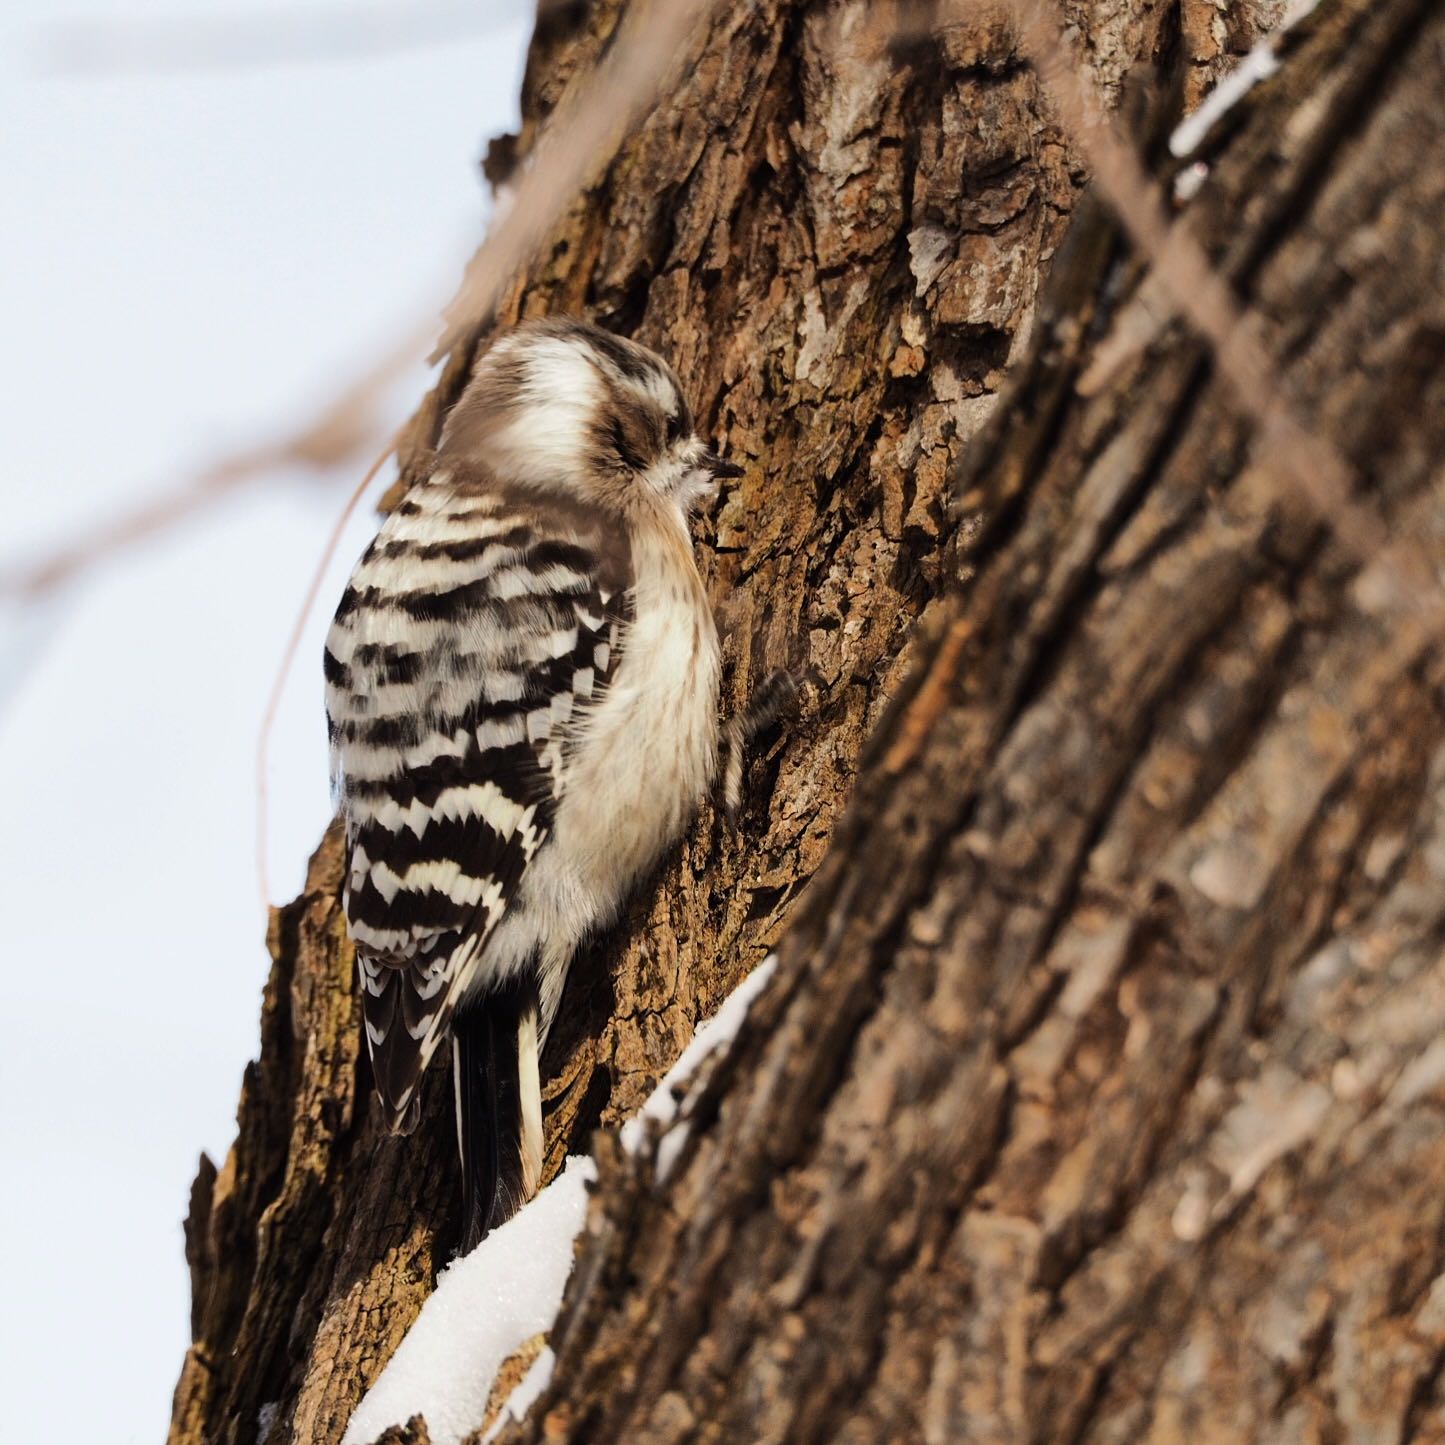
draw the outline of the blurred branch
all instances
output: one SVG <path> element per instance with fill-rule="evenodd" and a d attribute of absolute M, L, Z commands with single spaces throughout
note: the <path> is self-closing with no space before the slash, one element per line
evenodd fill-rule
<path fill-rule="evenodd" d="M 544 237 L 615 153 L 626 134 L 657 98 L 690 35 L 718 0 L 656 0 L 628 11 L 620 34 L 604 62 L 566 95 L 540 139 L 535 156 L 516 181 L 511 204 L 468 264 L 464 284 L 447 310 L 447 328 L 433 358 L 482 325 L 511 277 L 527 263 Z M 109 526 L 0 581 L 0 591 L 33 598 L 68 583 L 97 562 L 184 519 L 249 482 L 284 466 L 328 467 L 349 464 L 385 431 L 378 418 L 383 392 L 426 353 L 434 332 L 430 324 L 417 328 L 337 397 L 314 423 L 288 439 L 222 459 L 176 493 L 148 503 Z"/>
<path fill-rule="evenodd" d="M 396 374 L 399 360 L 413 363 L 426 337 L 414 335 L 339 395 L 311 424 L 288 438 L 220 458 L 179 489 L 155 498 L 30 565 L 11 566 L 0 579 L 0 592 L 31 601 L 59 590 L 106 559 L 203 511 L 244 486 L 287 466 L 322 471 L 352 463 L 384 434 L 379 418 L 383 392 Z"/>
<path fill-rule="evenodd" d="M 75 76 L 249 68 L 278 64 L 338 61 L 476 39 L 531 14 L 527 0 L 493 0 L 488 4 L 433 0 L 429 3 L 398 3 L 394 0 L 374 0 L 370 3 L 240 10 L 227 15 L 67 20 L 48 25 L 38 38 L 39 59 L 47 72 Z M 560 0 L 541 0 L 540 10 L 556 5 Z"/>
<path fill-rule="evenodd" d="M 1009 0 L 1020 43 L 1052 100 L 1062 127 L 1088 164 L 1092 180 L 1131 240 L 1155 270 L 1167 302 L 1210 347 L 1219 371 L 1243 413 L 1257 425 L 1257 467 L 1265 483 L 1300 498 L 1368 570 L 1355 589 L 1360 606 L 1381 615 L 1406 607 L 1414 614 L 1408 625 L 1433 638 L 1445 627 L 1445 597 L 1430 560 L 1413 540 L 1392 540 L 1385 522 L 1359 495 L 1359 480 L 1350 464 L 1320 429 L 1304 425 L 1276 380 L 1281 370 L 1261 339 L 1263 319 L 1246 309 L 1190 230 L 1187 213 L 1175 220 L 1140 154 L 1106 114 L 1061 15 L 1045 0 Z M 941 13 L 959 16 L 971 10 L 965 0 L 948 0 Z"/>
<path fill-rule="evenodd" d="M 656 101 L 694 33 L 720 0 L 654 0 L 626 8 L 615 42 L 596 68 L 570 87 L 547 124 L 504 216 L 493 228 L 468 267 L 464 283 L 447 312 L 447 327 L 431 359 L 442 355 L 487 319 L 510 278 L 529 261 L 541 242 L 615 154 L 627 134 Z"/>

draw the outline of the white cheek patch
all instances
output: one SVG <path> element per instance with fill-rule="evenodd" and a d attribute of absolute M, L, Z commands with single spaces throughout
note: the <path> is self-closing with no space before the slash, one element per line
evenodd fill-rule
<path fill-rule="evenodd" d="M 649 484 L 661 495 L 676 503 L 684 515 L 689 514 L 705 503 L 716 498 L 719 483 L 710 470 L 687 459 L 687 452 L 681 454 L 670 453 L 648 470 L 646 477 Z"/>
<path fill-rule="evenodd" d="M 705 469 L 691 467 L 677 485 L 674 496 L 684 514 L 689 514 L 706 504 L 710 504 L 717 496 L 719 489 L 718 479 Z"/>
<path fill-rule="evenodd" d="M 658 494 L 676 503 L 684 517 L 716 497 L 719 485 L 710 468 L 702 463 L 708 452 L 701 440 L 694 436 L 669 447 L 662 457 L 644 474 L 647 482 Z"/>

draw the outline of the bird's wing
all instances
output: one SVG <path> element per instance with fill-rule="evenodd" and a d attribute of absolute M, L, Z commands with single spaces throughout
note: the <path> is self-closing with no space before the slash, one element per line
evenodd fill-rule
<path fill-rule="evenodd" d="M 563 752 L 575 718 L 602 695 L 614 673 L 630 601 L 630 558 L 620 529 L 579 508 L 537 510 L 482 485 L 457 486 L 443 477 L 421 484 L 390 517 L 354 572 L 329 634 L 325 660 L 334 774 L 349 844 L 344 906 L 357 953 L 368 1041 L 378 1090 L 393 1128 L 406 1128 L 415 1091 L 489 936 L 511 903 L 529 863 L 548 838 L 563 778 Z"/>

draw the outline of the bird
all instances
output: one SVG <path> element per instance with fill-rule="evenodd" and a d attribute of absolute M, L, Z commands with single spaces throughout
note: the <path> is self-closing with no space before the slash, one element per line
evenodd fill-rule
<path fill-rule="evenodd" d="M 740 749 L 790 690 L 773 681 L 758 712 L 721 722 L 719 635 L 693 553 L 688 517 L 724 481 L 744 474 L 701 439 L 674 369 L 652 350 L 581 319 L 561 317 L 518 324 L 481 354 L 444 424 L 429 468 L 388 515 L 353 571 L 326 638 L 323 662 L 333 784 L 345 830 L 344 913 L 356 956 L 366 1041 L 385 1124 L 399 1134 L 416 1126 L 419 1083 L 436 1052 L 450 1038 L 462 1185 L 462 1253 L 511 1216 L 538 1188 L 543 1156 L 539 1061 L 579 945 L 616 918 L 624 901 L 681 833 L 721 772 L 735 813 Z"/>

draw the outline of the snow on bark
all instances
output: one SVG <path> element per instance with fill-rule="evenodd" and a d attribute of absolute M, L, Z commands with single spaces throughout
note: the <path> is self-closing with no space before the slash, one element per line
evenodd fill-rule
<path fill-rule="evenodd" d="M 586 1218 L 587 1187 L 596 1174 L 592 1159 L 573 1156 L 562 1173 L 525 1208 L 486 1238 L 473 1252 L 447 1268 L 389 1364 L 353 1413 L 342 1445 L 365 1445 L 389 1427 L 423 1414 L 433 1445 L 455 1445 L 482 1424 L 493 1381 L 501 1364 L 527 1340 L 551 1327 L 572 1265 L 574 1241 Z"/>
<path fill-rule="evenodd" d="M 1256 85 L 1278 73 L 1281 47 L 1290 30 L 1315 9 L 1318 0 L 1296 0 L 1279 28 L 1263 36 L 1234 68 L 1224 75 L 1198 106 L 1172 132 L 1169 143 L 1171 153 L 1180 159 L 1192 155 L 1223 116 L 1236 106 Z"/>
<path fill-rule="evenodd" d="M 688 1087 L 697 1071 L 712 1055 L 731 1044 L 739 1032 L 753 1002 L 771 978 L 776 966 L 776 955 L 770 955 L 737 985 L 715 1015 L 700 1024 L 693 1039 L 636 1115 L 625 1122 L 620 1133 L 623 1144 L 630 1152 L 638 1152 L 644 1145 L 649 1125 L 659 1127 L 655 1176 L 660 1183 L 667 1178 L 685 1142 L 690 1128 L 687 1103 Z"/>
<path fill-rule="evenodd" d="M 356 1408 L 341 1445 L 362 1445 L 418 1414 L 426 1419 L 431 1445 L 457 1445 L 484 1423 L 493 1385 L 503 1363 L 533 1337 L 551 1330 L 572 1265 L 575 1241 L 586 1220 L 588 1187 L 596 1177 L 595 1162 L 588 1157 L 572 1156 L 561 1175 L 468 1255 L 446 1269 L 389 1364 Z M 656 1128 L 657 1178 L 662 1181 L 680 1152 L 688 1130 L 687 1089 L 703 1064 L 737 1037 L 751 1005 L 772 976 L 777 961 L 770 955 L 732 991 L 714 1016 L 700 1024 L 695 1037 L 639 1111 L 622 1126 L 622 1143 L 631 1152 L 641 1151 Z M 491 1434 L 509 1414 L 518 1420 L 547 1383 L 555 1356 L 545 1348 L 503 1406 Z"/>

